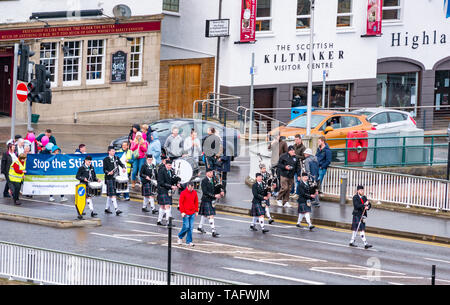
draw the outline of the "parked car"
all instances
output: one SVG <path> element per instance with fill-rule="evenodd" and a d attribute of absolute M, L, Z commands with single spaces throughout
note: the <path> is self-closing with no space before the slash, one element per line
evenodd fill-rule
<path fill-rule="evenodd" d="M 232 156 L 232 158 L 239 156 L 240 150 L 240 132 L 236 129 L 225 127 L 217 123 L 209 121 L 185 118 L 178 119 L 165 119 L 156 121 L 148 124 L 150 129 L 158 131 L 158 136 L 162 146 L 163 146 L 167 138 L 171 133 L 172 127 L 177 126 L 179 129 L 179 133 L 182 137 L 184 139 L 190 136 L 191 129 L 194 127 L 198 134 L 198 137 L 202 143 L 208 135 L 207 131 L 209 127 L 214 127 L 222 139 L 225 131 L 227 147 L 226 148 L 227 154 Z M 110 145 L 114 146 L 115 149 L 120 149 L 122 143 L 127 141 L 127 135 L 112 141 Z"/>
<path fill-rule="evenodd" d="M 394 129 L 406 127 L 407 128 L 416 128 L 416 122 L 408 112 L 390 109 L 382 108 L 365 108 L 357 110 L 350 112 L 355 114 L 367 116 L 367 120 L 378 130 L 385 129 Z"/>
<path fill-rule="evenodd" d="M 324 135 L 328 141 L 330 148 L 345 148 L 346 144 L 346 140 L 332 140 L 335 139 L 345 139 L 349 131 L 364 131 L 373 130 L 372 123 L 368 122 L 365 115 L 358 115 L 354 113 L 348 113 L 325 110 L 316 110 L 311 113 L 311 134 Z M 306 135 L 307 114 L 305 112 L 304 114 L 289 122 L 287 126 L 282 126 L 275 129 L 268 134 L 272 136 L 277 132 L 288 139 L 292 139 L 297 134 Z"/>

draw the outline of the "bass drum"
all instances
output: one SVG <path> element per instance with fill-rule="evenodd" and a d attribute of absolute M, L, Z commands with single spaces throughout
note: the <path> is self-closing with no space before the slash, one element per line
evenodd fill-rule
<path fill-rule="evenodd" d="M 184 184 L 188 182 L 193 178 L 197 177 L 199 173 L 199 166 L 197 162 L 195 162 L 194 158 L 190 157 L 182 157 L 177 159 L 173 161 L 172 167 L 175 173 L 175 175 L 179 176 L 181 179 L 180 183 Z"/>

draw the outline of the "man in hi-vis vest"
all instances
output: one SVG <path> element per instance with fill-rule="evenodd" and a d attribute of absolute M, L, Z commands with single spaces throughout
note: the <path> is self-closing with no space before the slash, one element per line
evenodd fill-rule
<path fill-rule="evenodd" d="M 25 172 L 26 173 L 25 167 L 26 169 L 26 154 L 22 153 L 21 155 L 20 153 L 18 160 L 17 160 L 11 164 L 9 171 L 10 191 L 11 189 L 13 200 L 15 205 L 21 205 L 18 201 L 21 187 L 24 177 Z"/>

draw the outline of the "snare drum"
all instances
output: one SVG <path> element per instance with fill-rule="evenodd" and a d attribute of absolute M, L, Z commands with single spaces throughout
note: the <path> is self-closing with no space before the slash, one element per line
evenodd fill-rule
<path fill-rule="evenodd" d="M 118 192 L 123 192 L 127 191 L 128 187 L 128 177 L 121 176 L 117 176 L 115 179 L 115 184 L 117 193 Z"/>
<path fill-rule="evenodd" d="M 102 183 L 98 182 L 89 182 L 87 188 L 87 193 L 88 197 L 101 196 L 102 188 Z"/>
<path fill-rule="evenodd" d="M 184 184 L 185 183 L 189 182 L 192 178 L 198 177 L 199 173 L 199 167 L 197 162 L 195 162 L 195 159 L 191 157 L 183 157 L 176 159 L 173 163 L 172 167 L 174 170 L 176 175 L 180 177 L 181 179 L 180 183 Z"/>

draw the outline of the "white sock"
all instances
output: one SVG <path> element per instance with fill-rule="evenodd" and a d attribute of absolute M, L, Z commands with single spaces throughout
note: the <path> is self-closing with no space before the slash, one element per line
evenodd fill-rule
<path fill-rule="evenodd" d="M 92 199 L 87 199 L 87 202 L 90 210 L 93 211 L 93 206 Z"/>
<path fill-rule="evenodd" d="M 250 225 L 255 226 L 257 222 L 257 218 L 255 215 L 252 220 L 252 224 Z"/>
<path fill-rule="evenodd" d="M 150 197 L 149 199 L 150 201 L 151 207 L 154 211 L 155 207 L 155 201 L 153 197 Z"/>
<path fill-rule="evenodd" d="M 270 209 L 267 205 L 265 208 L 266 214 L 269 219 L 271 219 Z"/>
<path fill-rule="evenodd" d="M 306 213 L 305 216 L 307 222 L 310 227 L 312 224 L 311 225 L 310 214 L 308 213 Z"/>
<path fill-rule="evenodd" d="M 262 217 L 259 218 L 259 223 L 261 227 L 261 229 L 264 229 L 264 218 Z"/>
<path fill-rule="evenodd" d="M 216 231 L 215 230 L 214 218 L 210 218 L 209 221 L 209 223 L 211 227 L 212 231 Z"/>
<path fill-rule="evenodd" d="M 297 224 L 299 224 L 300 226 L 302 219 L 303 221 L 303 218 L 305 214 L 299 213 Z"/>
<path fill-rule="evenodd" d="M 114 198 L 111 198 L 111 200 L 116 211 L 117 210 L 118 210 L 117 200 L 114 196 Z"/>
<path fill-rule="evenodd" d="M 199 226 L 197 227 L 202 228 L 205 220 L 205 216 L 202 215 L 200 219 Z"/>
<path fill-rule="evenodd" d="M 163 217 L 165 213 L 165 211 L 160 205 L 158 217 L 158 222 L 161 222 Z"/>
<path fill-rule="evenodd" d="M 356 231 L 352 231 L 352 235 L 351 242 L 352 244 L 355 240 L 357 233 Z"/>
<path fill-rule="evenodd" d="M 365 245 L 367 244 L 367 241 L 365 237 L 365 233 L 366 232 L 362 231 L 360 232 L 360 236 Z"/>
<path fill-rule="evenodd" d="M 169 207 L 166 211 L 165 209 L 166 213 L 166 217 L 167 221 L 172 217 L 171 212 L 171 208 L 169 205 Z"/>
<path fill-rule="evenodd" d="M 143 207 L 141 208 L 147 208 L 148 204 L 148 199 L 149 201 L 148 197 L 144 197 L 143 200 Z"/>
<path fill-rule="evenodd" d="M 106 204 L 106 205 L 105 209 L 108 210 L 109 210 L 111 201 L 111 197 L 107 197 Z"/>

